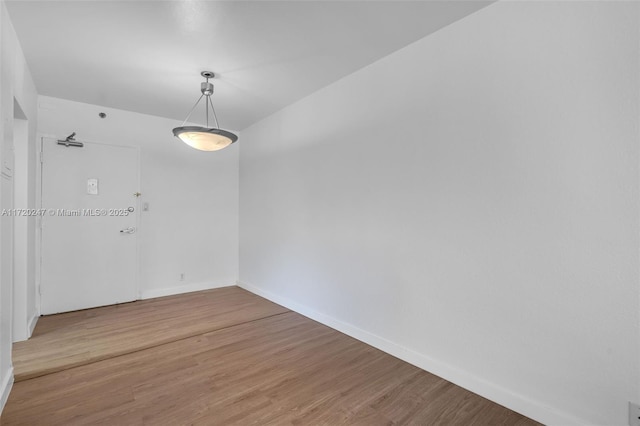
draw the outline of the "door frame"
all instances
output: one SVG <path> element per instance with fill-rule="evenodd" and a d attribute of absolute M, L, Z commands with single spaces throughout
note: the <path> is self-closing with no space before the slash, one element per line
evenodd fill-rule
<path fill-rule="evenodd" d="M 35 245 L 36 267 L 35 275 L 36 287 L 36 304 L 39 317 L 42 311 L 41 288 L 42 258 L 42 216 L 37 216 L 36 230 L 35 233 L 36 241 Z M 36 198 L 35 203 L 38 209 L 42 209 L 42 186 L 44 160 L 43 157 L 43 148 L 45 139 L 50 139 L 54 140 L 63 139 L 65 138 L 48 134 L 37 133 L 37 140 L 36 189 Z M 134 149 L 136 153 L 137 179 L 137 191 L 141 193 L 141 148 L 137 146 L 96 142 L 89 140 L 83 139 L 79 142 L 97 145 Z M 136 251 L 135 260 L 136 264 L 134 282 L 135 300 L 141 300 L 141 288 L 140 283 L 141 269 L 140 236 L 136 236 L 135 253 Z M 140 210 L 141 198 L 136 196 L 135 218 L 137 234 L 139 234 L 142 216 Z"/>

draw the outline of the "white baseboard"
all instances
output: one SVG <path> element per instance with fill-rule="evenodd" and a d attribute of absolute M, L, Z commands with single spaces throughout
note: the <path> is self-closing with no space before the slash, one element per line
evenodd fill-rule
<path fill-rule="evenodd" d="M 228 283 L 232 281 L 227 281 L 223 282 L 208 282 L 187 284 L 180 286 L 145 290 L 141 292 L 141 299 L 147 299 L 167 296 L 192 292 L 212 289 L 226 287 L 236 285 L 233 283 Z"/>
<path fill-rule="evenodd" d="M 14 382 L 13 367 L 10 367 L 0 385 L 1 386 L 0 391 L 0 414 L 1 414 L 7 401 Z"/>
<path fill-rule="evenodd" d="M 521 414 L 547 425 L 579 426 L 591 423 L 578 418 L 511 391 L 475 375 L 454 367 L 446 363 L 417 352 L 386 339 L 317 311 L 284 297 L 277 295 L 245 282 L 237 281 L 238 286 L 278 304 L 372 346 L 477 394 Z"/>
<path fill-rule="evenodd" d="M 28 337 L 30 338 L 36 326 L 39 316 L 40 315 L 36 314 L 29 320 L 28 325 Z"/>

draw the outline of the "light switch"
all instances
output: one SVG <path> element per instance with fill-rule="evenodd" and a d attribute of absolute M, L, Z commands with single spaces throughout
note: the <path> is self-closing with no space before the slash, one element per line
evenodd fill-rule
<path fill-rule="evenodd" d="M 90 195 L 98 195 L 98 179 L 96 178 L 91 178 L 87 180 L 87 194 Z"/>

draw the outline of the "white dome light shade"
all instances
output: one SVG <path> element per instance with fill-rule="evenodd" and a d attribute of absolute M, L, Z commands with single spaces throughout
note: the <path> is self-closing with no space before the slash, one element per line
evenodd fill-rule
<path fill-rule="evenodd" d="M 238 137 L 234 134 L 224 130 L 213 128 L 208 128 L 196 126 L 188 126 L 184 127 L 178 127 L 173 129 L 173 134 L 185 143 L 193 148 L 202 151 L 216 151 L 224 148 L 237 141 Z"/>

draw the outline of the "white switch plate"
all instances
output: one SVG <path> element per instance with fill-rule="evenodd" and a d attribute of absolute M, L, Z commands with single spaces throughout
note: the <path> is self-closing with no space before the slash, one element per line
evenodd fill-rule
<path fill-rule="evenodd" d="M 98 195 L 98 179 L 96 178 L 89 178 L 87 181 L 87 194 L 90 195 Z"/>
<path fill-rule="evenodd" d="M 629 425 L 632 426 L 640 426 L 640 404 L 635 404 L 631 402 L 629 402 Z"/>

